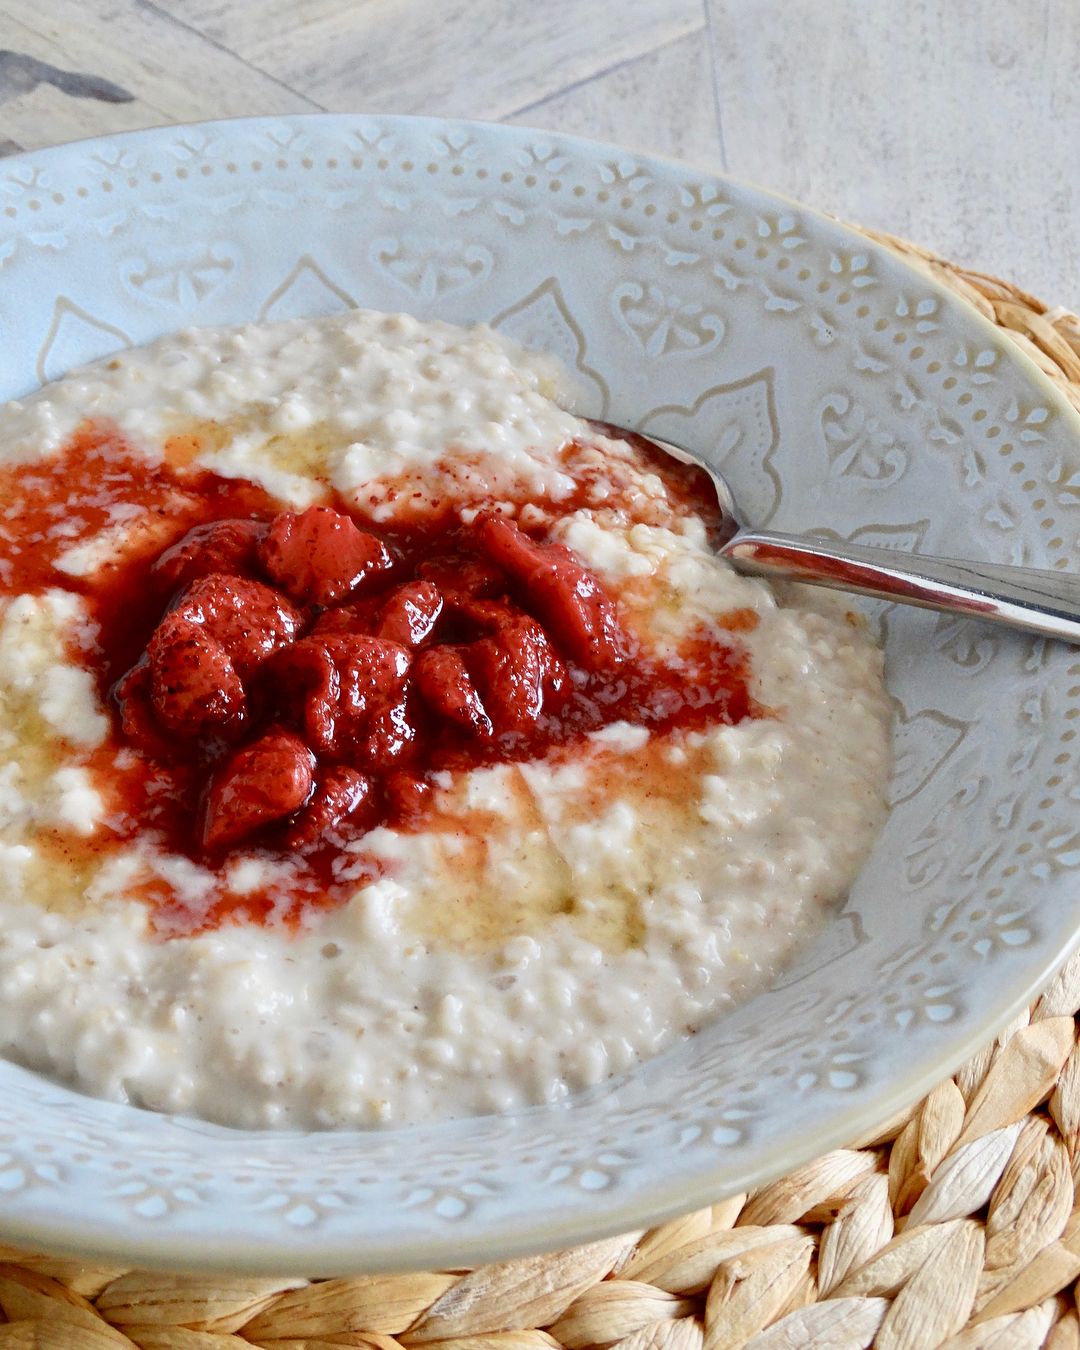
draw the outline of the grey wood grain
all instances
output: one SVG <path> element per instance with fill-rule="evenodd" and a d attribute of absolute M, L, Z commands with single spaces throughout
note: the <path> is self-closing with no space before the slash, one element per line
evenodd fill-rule
<path fill-rule="evenodd" d="M 523 109 L 506 121 L 613 141 L 637 150 L 683 159 L 709 169 L 722 169 L 708 46 L 703 28 Z"/>
<path fill-rule="evenodd" d="M 713 47 L 723 138 L 729 170 L 861 223 L 903 234 L 963 262 L 1009 277 L 1051 301 L 1080 307 L 1080 7 L 1075 0 L 905 0 L 835 0 L 707 0 L 711 8 Z"/>
<path fill-rule="evenodd" d="M 10 97 L 0 105 L 0 139 L 28 149 L 87 136 L 157 124 L 260 112 L 292 112 L 318 109 L 315 101 L 286 87 L 148 3 L 137 0 L 46 0 L 0 0 L 0 46 L 31 63 L 79 74 L 84 84 L 64 88 L 62 79 L 24 79 L 23 91 L 8 89 Z M 129 98 L 112 102 L 84 95 L 87 80 L 97 80 L 123 91 Z"/>
<path fill-rule="evenodd" d="M 439 5 L 416 0 L 305 0 L 169 0 L 170 12 L 264 70 L 331 108 L 499 118 L 701 27 L 701 0 L 551 0 L 537 5 L 516 0 L 443 0 Z"/>

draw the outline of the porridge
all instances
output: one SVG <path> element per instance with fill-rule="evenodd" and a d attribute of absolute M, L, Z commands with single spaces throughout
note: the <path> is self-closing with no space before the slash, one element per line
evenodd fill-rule
<path fill-rule="evenodd" d="M 884 818 L 890 720 L 879 649 L 837 598 L 743 578 L 709 550 L 716 513 L 702 475 L 567 413 L 560 371 L 484 331 L 359 311 L 338 318 L 181 333 L 82 370 L 0 412 L 0 1054 L 104 1097 L 250 1128 L 393 1125 L 557 1101 L 655 1054 L 771 981 L 849 888 Z"/>

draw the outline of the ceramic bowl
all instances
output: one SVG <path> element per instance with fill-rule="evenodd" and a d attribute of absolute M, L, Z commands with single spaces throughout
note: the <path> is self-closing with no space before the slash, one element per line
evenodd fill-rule
<path fill-rule="evenodd" d="M 467 323 L 480 320 L 559 357 L 576 373 L 594 414 L 715 452 L 750 521 L 870 543 L 1044 567 L 1070 567 L 1080 532 L 1080 419 L 1027 359 L 962 301 L 867 239 L 786 200 L 670 162 L 526 129 L 405 118 L 326 115 L 162 128 L 18 156 L 0 162 L 0 398 L 18 397 L 76 364 L 183 326 L 314 315 L 356 304 Z M 379 1268 L 456 1266 L 629 1229 L 753 1185 L 862 1132 L 940 1080 L 1015 1013 L 1075 943 L 1080 915 L 1077 751 L 1080 651 L 922 611 L 868 607 L 885 646 L 896 715 L 891 817 L 848 902 L 774 988 L 624 1079 L 558 1108 L 400 1130 L 309 1135 L 244 1133 L 93 1100 L 0 1063 L 0 1232 L 12 1241 L 150 1264 L 325 1274 Z"/>

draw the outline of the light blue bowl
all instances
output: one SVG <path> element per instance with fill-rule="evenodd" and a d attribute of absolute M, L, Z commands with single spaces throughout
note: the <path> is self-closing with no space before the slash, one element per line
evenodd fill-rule
<path fill-rule="evenodd" d="M 151 130 L 15 157 L 0 163 L 0 397 L 16 397 L 84 361 L 180 327 L 322 313 L 353 304 L 494 326 L 562 357 L 590 392 L 593 412 L 698 446 L 723 445 L 726 471 L 750 520 L 910 548 L 1040 566 L 1071 567 L 1080 535 L 1080 420 L 1035 367 L 966 304 L 868 240 L 795 204 L 678 164 L 523 129 L 392 117 L 310 116 Z M 898 710 L 893 814 L 850 900 L 777 987 L 621 1081 L 559 1108 L 410 1129 L 305 1136 L 240 1132 L 98 1102 L 0 1063 L 0 1233 L 14 1242 L 151 1264 L 313 1274 L 469 1264 L 636 1227 L 754 1185 L 865 1130 L 940 1080 L 1019 1010 L 1076 941 L 1080 906 L 1076 771 L 1080 653 L 926 613 L 875 608 Z"/>

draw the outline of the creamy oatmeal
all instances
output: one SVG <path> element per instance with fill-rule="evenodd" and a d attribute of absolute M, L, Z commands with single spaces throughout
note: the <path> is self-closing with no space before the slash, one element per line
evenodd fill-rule
<path fill-rule="evenodd" d="M 100 1096 L 247 1127 L 337 1127 L 418 1121 L 557 1101 L 655 1054 L 768 983 L 846 893 L 883 820 L 890 716 L 878 648 L 842 602 L 741 577 L 709 550 L 710 499 L 696 475 L 566 413 L 560 371 L 482 331 L 359 311 L 334 319 L 183 333 L 74 373 L 0 415 L 0 1052 Z"/>

